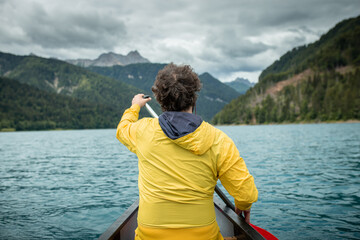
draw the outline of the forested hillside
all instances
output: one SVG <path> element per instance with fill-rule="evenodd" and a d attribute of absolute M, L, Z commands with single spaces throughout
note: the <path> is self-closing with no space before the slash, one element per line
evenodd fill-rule
<path fill-rule="evenodd" d="M 16 80 L 22 83 L 35 87 L 40 90 L 52 93 L 51 97 L 44 97 L 43 100 L 52 98 L 59 97 L 58 104 L 63 100 L 66 106 L 69 98 L 74 98 L 74 102 L 81 100 L 78 104 L 85 104 L 84 109 L 89 109 L 98 116 L 93 116 L 90 120 L 94 122 L 85 124 L 84 122 L 68 121 L 62 125 L 56 124 L 55 128 L 91 128 L 114 127 L 118 122 L 124 110 L 130 106 L 133 95 L 141 91 L 141 90 L 125 83 L 99 74 L 94 73 L 81 67 L 75 66 L 65 62 L 54 59 L 49 59 L 33 56 L 18 56 L 0 52 L 0 75 L 11 80 Z M 46 119 L 46 115 L 41 115 L 45 110 L 38 107 L 30 117 L 30 108 L 16 108 L 18 109 L 7 108 L 9 112 L 5 115 L 3 115 L 2 122 L 10 123 L 13 119 L 7 119 L 14 114 L 22 121 L 27 121 L 26 127 L 18 127 L 18 124 L 2 124 L 2 128 L 35 129 L 39 127 L 31 127 L 37 125 L 30 123 L 39 119 Z M 6 101 L 7 106 L 13 106 L 17 103 L 17 98 L 8 98 Z M 69 114 L 69 111 L 64 107 L 56 110 L 60 115 L 65 114 Z M 112 125 L 108 120 L 113 119 L 114 114 L 105 109 L 112 109 L 118 117 Z M 79 118 L 84 119 L 88 114 L 81 110 Z M 50 104 L 37 104 L 40 106 L 50 108 L 54 105 Z M 147 116 L 146 110 L 142 110 L 140 115 Z M 53 128 L 55 124 L 50 124 L 48 128 Z M 104 107 L 104 111 L 100 111 L 101 106 Z M 24 110 L 23 115 L 21 115 L 21 110 Z M 54 121 L 49 117 L 49 122 Z M 23 97 L 20 101 L 25 101 Z M 68 98 L 61 97 L 66 95 Z M 50 110 L 55 112 L 55 109 Z M 47 127 L 40 127 L 46 129 Z"/>
<path fill-rule="evenodd" d="M 217 124 L 270 123 L 307 121 L 320 121 L 339 120 L 360 119 L 360 17 L 343 21 L 337 25 L 316 42 L 308 45 L 295 48 L 287 53 L 262 72 L 258 83 L 244 95 L 233 101 L 214 117 L 213 122 Z"/>
<path fill-rule="evenodd" d="M 98 103 L 118 107 L 120 111 L 124 110 L 129 104 L 129 99 L 131 100 L 133 95 L 139 91 L 139 89 L 116 80 L 94 73 L 83 68 L 75 66 L 59 60 L 42 58 L 34 56 L 17 56 L 10 54 L 0 53 L 0 75 L 8 78 L 15 79 L 19 81 L 43 90 L 86 100 L 90 102 Z"/>
<path fill-rule="evenodd" d="M 120 115 L 116 108 L 104 105 L 96 104 L 73 98 L 43 91 L 29 85 L 20 83 L 16 80 L 8 79 L 0 77 L 0 129 L 32 130 L 55 129 L 57 128 L 66 129 L 116 128 Z"/>
<path fill-rule="evenodd" d="M 197 103 L 197 114 L 201 116 L 203 119 L 208 121 L 228 103 L 240 95 L 240 94 L 230 87 L 224 84 L 212 76 L 208 73 L 202 73 L 199 77 L 203 85 L 202 90 L 200 91 Z M 125 66 L 101 67 L 91 67 L 89 69 L 95 72 L 118 80 L 134 86 L 143 90 L 147 94 L 152 95 L 151 88 L 155 80 L 157 73 L 167 64 L 147 63 L 142 63 L 140 64 L 133 64 Z M 154 100 L 150 104 L 153 106 L 158 106 Z"/>

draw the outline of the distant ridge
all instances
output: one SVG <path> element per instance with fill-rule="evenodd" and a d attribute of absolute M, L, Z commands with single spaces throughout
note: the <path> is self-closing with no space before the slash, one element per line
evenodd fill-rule
<path fill-rule="evenodd" d="M 247 90 L 255 85 L 256 84 L 249 81 L 250 80 L 243 78 L 239 78 L 239 77 L 234 80 L 230 82 L 225 82 L 225 84 L 231 87 L 241 94 L 245 94 Z"/>
<path fill-rule="evenodd" d="M 104 53 L 102 54 L 97 58 L 93 60 L 89 59 L 78 59 L 72 60 L 70 59 L 65 61 L 71 64 L 83 67 L 97 66 L 104 67 L 109 67 L 118 65 L 123 66 L 136 63 L 149 63 L 151 62 L 147 59 L 141 56 L 139 52 L 137 50 L 133 51 L 130 51 L 126 56 L 112 52 Z"/>
<path fill-rule="evenodd" d="M 206 121 L 208 121 L 228 103 L 240 95 L 237 91 L 218 80 L 208 73 L 202 73 L 199 77 L 203 85 L 198 97 L 197 106 L 197 114 L 201 116 Z M 141 64 L 133 64 L 125 66 L 101 67 L 90 67 L 88 69 L 94 72 L 120 81 L 141 89 L 147 94 L 152 95 L 151 89 L 157 74 L 166 64 L 152 63 L 143 63 Z M 155 100 L 149 104 L 157 105 Z"/>

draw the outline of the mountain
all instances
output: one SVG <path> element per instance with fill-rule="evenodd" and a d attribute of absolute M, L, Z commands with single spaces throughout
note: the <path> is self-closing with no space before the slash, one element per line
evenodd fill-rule
<path fill-rule="evenodd" d="M 285 54 L 262 72 L 259 78 L 259 82 L 245 94 L 234 100 L 213 118 L 214 124 L 246 124 L 290 122 L 309 122 L 360 119 L 360 16 L 339 23 L 316 42 L 295 48 Z"/>
<path fill-rule="evenodd" d="M 89 67 L 88 69 L 96 73 L 119 80 L 122 82 L 132 85 L 145 91 L 146 94 L 151 94 L 151 88 L 155 80 L 157 74 L 159 70 L 160 70 L 166 66 L 166 64 L 154 63 L 137 63 L 139 64 L 134 64 L 123 66 L 101 67 Z"/>
<path fill-rule="evenodd" d="M 115 123 L 116 124 L 124 110 L 130 106 L 132 97 L 141 90 L 125 83 L 90 71 L 80 67 L 55 59 L 49 59 L 33 56 L 18 56 L 0 52 L 0 76 L 16 80 L 44 91 L 83 100 L 89 103 L 110 107 L 116 110 L 119 118 Z M 141 111 L 141 116 L 147 115 L 146 111 Z M 72 128 L 78 128 L 75 124 Z"/>
<path fill-rule="evenodd" d="M 202 90 L 200 91 L 198 99 L 196 105 L 198 112 L 198 114 L 202 116 L 205 120 L 210 121 L 214 115 L 220 111 L 224 106 L 240 95 L 237 91 L 218 80 L 208 73 L 202 73 L 199 77 L 203 85 Z"/>
<path fill-rule="evenodd" d="M 53 59 L 49 59 L 33 56 L 18 56 L 5 53 L 0 53 L 0 75 L 12 79 L 18 80 L 19 82 L 27 84 L 49 92 L 53 92 L 85 100 L 91 102 L 113 106 L 123 110 L 128 106 L 129 99 L 132 99 L 133 95 L 140 90 L 132 86 L 116 80 L 89 71 L 81 67 L 75 66 L 59 60 Z"/>
<path fill-rule="evenodd" d="M 79 66 L 83 67 L 96 66 L 101 66 L 106 67 L 118 65 L 127 65 L 137 63 L 147 63 L 151 62 L 148 59 L 144 58 L 140 55 L 138 51 L 135 50 L 130 52 L 125 56 L 120 54 L 112 53 L 114 52 L 105 53 L 101 54 L 98 58 L 93 60 L 87 59 L 65 60 L 69 63 Z"/>
<path fill-rule="evenodd" d="M 225 82 L 225 84 L 231 87 L 241 94 L 245 94 L 247 90 L 255 85 L 255 83 L 251 83 L 248 79 L 238 77 L 233 81 L 229 82 Z"/>
<path fill-rule="evenodd" d="M 15 80 L 0 77 L 0 129 L 32 130 L 55 129 L 57 128 L 66 129 L 116 128 L 117 123 L 119 120 L 119 114 L 116 108 L 104 105 L 91 103 L 81 100 L 40 90 L 38 88 L 21 83 Z"/>
<path fill-rule="evenodd" d="M 201 116 L 204 120 L 208 121 L 229 102 L 240 95 L 240 94 L 230 87 L 224 84 L 212 76 L 208 72 L 200 75 L 198 75 L 203 85 L 202 90 L 200 91 L 196 107 L 197 107 L 197 114 Z M 167 64 L 149 63 L 144 63 L 142 64 L 133 64 L 125 66 L 101 67 L 90 67 L 89 69 L 95 72 L 118 80 L 134 86 L 143 90 L 144 93 L 152 95 L 151 88 L 155 80 L 157 73 Z M 149 103 L 152 105 L 158 105 L 154 102 Z"/>

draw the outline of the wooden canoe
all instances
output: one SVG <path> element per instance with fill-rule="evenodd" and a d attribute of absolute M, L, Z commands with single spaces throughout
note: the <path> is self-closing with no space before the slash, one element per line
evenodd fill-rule
<path fill-rule="evenodd" d="M 261 235 L 241 218 L 232 210 L 228 207 L 218 198 L 214 196 L 214 203 L 216 215 L 216 219 L 218 224 L 220 228 L 221 235 L 225 238 L 231 239 L 246 240 L 264 240 L 265 238 Z M 137 227 L 137 216 L 139 204 L 138 199 L 99 237 L 99 240 L 134 240 L 134 232 Z"/>

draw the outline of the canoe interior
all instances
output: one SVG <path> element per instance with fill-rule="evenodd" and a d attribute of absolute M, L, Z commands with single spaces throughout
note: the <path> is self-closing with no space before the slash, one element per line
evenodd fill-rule
<path fill-rule="evenodd" d="M 236 236 L 236 239 L 243 240 L 248 240 L 254 239 L 259 240 L 263 240 L 264 238 L 241 218 L 238 216 L 219 199 L 215 197 L 214 202 L 216 217 L 217 222 L 220 228 L 220 231 L 223 237 L 232 237 Z M 124 213 L 99 237 L 99 240 L 134 240 L 134 232 L 137 227 L 137 219 L 138 207 L 139 203 L 137 199 Z"/>

